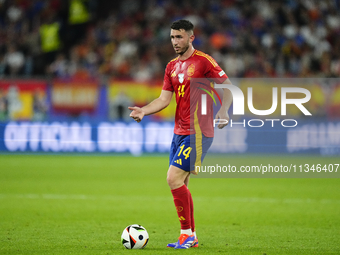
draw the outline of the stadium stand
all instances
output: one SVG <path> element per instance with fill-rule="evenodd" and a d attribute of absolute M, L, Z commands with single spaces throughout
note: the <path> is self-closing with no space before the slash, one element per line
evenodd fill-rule
<path fill-rule="evenodd" d="M 56 77 L 79 76 L 83 77 L 105 75 L 117 78 L 125 78 L 146 81 L 153 79 L 162 79 L 165 66 L 175 55 L 170 43 L 169 34 L 169 27 L 172 21 L 182 18 L 189 19 L 195 24 L 195 47 L 213 56 L 227 72 L 230 77 L 340 77 L 340 0 L 319 1 L 303 0 L 271 1 L 267 0 L 255 1 L 246 0 L 196 1 L 185 0 L 181 1 L 150 0 L 146 1 L 121 0 L 117 1 L 71 0 L 66 1 L 56 0 L 0 0 L 0 76 L 24 76 L 28 77 L 46 75 Z"/>

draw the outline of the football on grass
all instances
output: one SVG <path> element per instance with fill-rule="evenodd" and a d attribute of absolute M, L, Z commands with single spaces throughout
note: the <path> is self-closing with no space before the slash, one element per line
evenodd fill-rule
<path fill-rule="evenodd" d="M 121 237 L 122 243 L 127 249 L 141 249 L 145 247 L 147 245 L 149 238 L 148 232 L 146 230 L 143 226 L 137 224 L 133 224 L 126 227 L 123 232 Z"/>

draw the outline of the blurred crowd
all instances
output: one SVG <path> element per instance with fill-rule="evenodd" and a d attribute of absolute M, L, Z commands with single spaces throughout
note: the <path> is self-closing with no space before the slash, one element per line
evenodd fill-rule
<path fill-rule="evenodd" d="M 121 79 L 134 79 L 140 81 L 162 80 L 166 64 L 176 56 L 170 41 L 170 24 L 177 19 L 189 19 L 195 26 L 195 36 L 194 47 L 213 56 L 230 77 L 340 77 L 340 0 L 284 0 L 280 1 L 260 0 L 176 0 L 172 1 L 160 0 L 118 0 L 112 1 L 96 0 L 0 0 L 0 76 L 31 76 L 48 75 L 55 77 L 96 77 L 103 75 Z"/>

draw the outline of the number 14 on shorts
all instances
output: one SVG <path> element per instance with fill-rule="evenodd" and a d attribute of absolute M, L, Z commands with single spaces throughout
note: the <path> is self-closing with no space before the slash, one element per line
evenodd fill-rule
<path fill-rule="evenodd" d="M 174 162 L 180 165 L 182 165 L 182 156 L 183 158 L 183 155 L 185 160 L 189 158 L 190 154 L 190 153 L 192 150 L 192 148 L 190 147 L 185 148 L 185 144 L 184 144 L 178 148 L 180 148 L 180 150 L 177 156 L 180 157 L 180 158 L 175 161 Z"/>
<path fill-rule="evenodd" d="M 191 147 L 187 147 L 184 151 L 183 150 L 185 146 L 185 144 L 181 145 L 183 146 L 180 146 L 181 149 L 179 153 L 178 154 L 179 157 L 182 153 L 183 152 L 183 154 L 185 157 L 186 160 L 190 155 L 190 153 L 192 149 Z"/>

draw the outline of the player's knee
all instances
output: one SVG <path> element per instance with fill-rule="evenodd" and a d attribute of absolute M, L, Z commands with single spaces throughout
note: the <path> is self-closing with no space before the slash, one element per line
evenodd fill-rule
<path fill-rule="evenodd" d="M 173 183 L 173 179 L 168 173 L 167 178 L 167 182 L 170 188 L 171 188 L 171 187 Z"/>
<path fill-rule="evenodd" d="M 181 181 L 178 177 L 177 179 L 174 175 L 168 174 L 167 177 L 167 182 L 170 188 L 171 189 L 175 189 L 181 187 L 183 185 L 183 181 Z"/>

